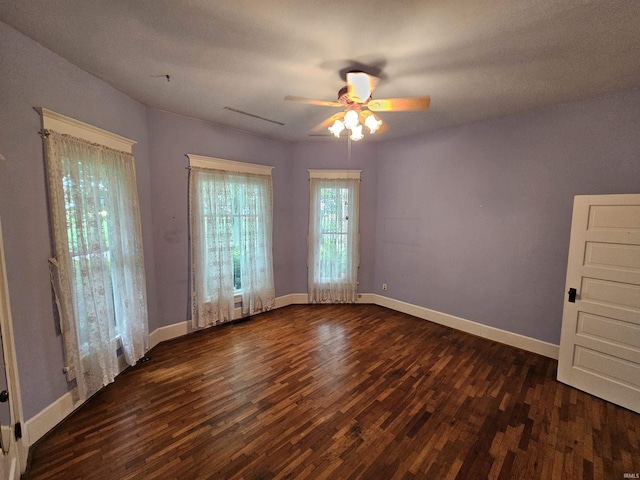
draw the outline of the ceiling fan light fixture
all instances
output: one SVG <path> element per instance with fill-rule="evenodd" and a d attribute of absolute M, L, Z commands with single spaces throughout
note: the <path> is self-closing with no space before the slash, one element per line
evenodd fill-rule
<path fill-rule="evenodd" d="M 362 125 L 359 124 L 350 129 L 351 133 L 350 137 L 352 141 L 356 141 L 360 140 L 365 137 L 364 136 L 362 132 Z"/>
<path fill-rule="evenodd" d="M 366 116 L 366 118 L 364 124 L 368 127 L 371 134 L 373 134 L 379 129 L 383 122 L 379 119 L 373 114 Z"/>
<path fill-rule="evenodd" d="M 340 134 L 345 128 L 345 127 L 344 123 L 340 120 L 336 120 L 333 125 L 328 128 L 328 129 L 336 138 L 340 138 Z"/>
<path fill-rule="evenodd" d="M 358 127 L 359 123 L 358 112 L 354 110 L 350 110 L 346 112 L 344 119 L 344 123 L 345 127 L 351 130 L 353 130 L 357 125 Z"/>

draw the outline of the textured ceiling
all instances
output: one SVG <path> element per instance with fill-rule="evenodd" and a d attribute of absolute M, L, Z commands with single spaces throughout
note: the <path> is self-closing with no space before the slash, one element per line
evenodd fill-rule
<path fill-rule="evenodd" d="M 351 63 L 381 74 L 373 98 L 431 95 L 432 103 L 429 111 L 379 114 L 389 127 L 380 139 L 468 123 L 640 86 L 640 1 L 500 0 L 315 1 L 253 0 L 213 1 L 153 0 L 0 0 L 0 19 L 85 70 L 92 73 L 145 105 L 281 139 L 303 141 L 319 137 L 309 137 L 310 129 L 337 110 L 331 108 L 285 102 L 284 95 L 295 95 L 333 101 L 344 82 L 340 75 Z M 285 124 L 281 125 L 237 113 L 227 107 Z"/>

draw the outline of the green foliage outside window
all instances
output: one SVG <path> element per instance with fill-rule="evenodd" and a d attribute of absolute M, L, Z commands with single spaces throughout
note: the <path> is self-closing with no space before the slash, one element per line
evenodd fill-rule
<path fill-rule="evenodd" d="M 332 278 L 342 278 L 348 275 L 348 205 L 349 191 L 345 188 L 322 188 L 320 193 L 321 197 L 321 232 L 322 237 L 319 252 L 321 263 L 325 265 L 332 264 Z"/>
<path fill-rule="evenodd" d="M 239 247 L 235 246 L 233 250 L 233 257 L 234 279 L 234 290 L 241 290 L 241 266 L 240 251 Z"/>

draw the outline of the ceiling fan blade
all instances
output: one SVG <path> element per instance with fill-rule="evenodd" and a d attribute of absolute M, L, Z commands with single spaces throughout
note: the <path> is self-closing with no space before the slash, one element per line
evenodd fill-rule
<path fill-rule="evenodd" d="M 371 94 L 375 86 L 375 78 L 363 72 L 348 72 L 346 76 L 349 98 L 356 103 L 365 103 L 371 96 Z"/>
<path fill-rule="evenodd" d="M 324 120 L 324 121 L 312 128 L 312 132 L 319 132 L 328 129 L 336 120 L 340 120 L 344 118 L 346 112 L 339 112 Z"/>
<path fill-rule="evenodd" d="M 407 111 L 424 110 L 430 107 L 430 99 L 429 95 L 424 97 L 391 98 L 389 99 L 376 99 L 369 102 L 366 106 L 372 111 Z"/>
<path fill-rule="evenodd" d="M 380 134 L 386 132 L 388 129 L 388 125 L 387 123 L 383 121 L 383 122 L 375 133 L 378 134 Z"/>
<path fill-rule="evenodd" d="M 339 107 L 343 107 L 343 105 L 337 102 L 325 101 L 312 99 L 304 97 L 292 96 L 289 95 L 284 97 L 284 101 L 291 101 L 309 104 L 322 106 Z"/>

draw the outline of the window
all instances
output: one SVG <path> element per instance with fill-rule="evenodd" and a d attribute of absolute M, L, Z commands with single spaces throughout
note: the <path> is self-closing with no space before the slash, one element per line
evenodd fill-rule
<path fill-rule="evenodd" d="M 120 346 L 126 362 L 132 366 L 148 349 L 147 305 L 140 220 L 134 162 L 131 152 L 131 141 L 43 109 L 44 140 L 55 256 L 50 260 L 52 280 L 65 346 L 67 378 L 75 379 L 81 398 L 86 398 L 114 379 L 119 372 L 117 351 Z"/>
<path fill-rule="evenodd" d="M 190 155 L 190 199 L 189 206 L 191 230 L 192 310 L 193 327 L 200 328 L 228 321 L 234 318 L 235 295 L 241 298 L 241 315 L 246 316 L 273 308 L 275 301 L 272 260 L 272 194 L 271 167 Z"/>
<path fill-rule="evenodd" d="M 319 246 L 319 262 L 323 267 L 317 273 L 316 279 L 327 282 L 333 279 L 340 281 L 350 278 L 349 247 L 348 237 L 349 223 L 349 206 L 350 188 L 342 186 L 324 186 L 318 185 L 320 198 L 319 213 L 320 228 L 318 233 L 320 237 Z"/>
<path fill-rule="evenodd" d="M 60 160 L 63 172 L 62 183 L 64 198 L 67 235 L 66 236 L 71 262 L 73 283 L 72 288 L 78 298 L 76 307 L 78 320 L 77 326 L 81 358 L 90 355 L 90 341 L 89 326 L 87 320 L 90 316 L 86 302 L 81 296 L 86 282 L 93 280 L 83 274 L 83 269 L 87 269 L 91 272 L 104 272 L 109 280 L 101 283 L 105 289 L 104 297 L 110 299 L 107 303 L 112 328 L 109 334 L 115 342 L 118 328 L 112 309 L 113 303 L 113 282 L 111 278 L 113 271 L 109 241 L 109 231 L 107 205 L 107 197 L 109 193 L 109 187 L 104 179 L 99 178 L 99 172 L 91 172 L 86 159 L 72 159 L 64 155 Z M 77 164 L 78 174 L 72 174 L 74 160 Z"/>
<path fill-rule="evenodd" d="M 355 302 L 357 291 L 357 271 L 359 264 L 358 211 L 360 171 L 340 171 L 310 170 L 309 262 L 309 301 L 314 302 Z"/>

